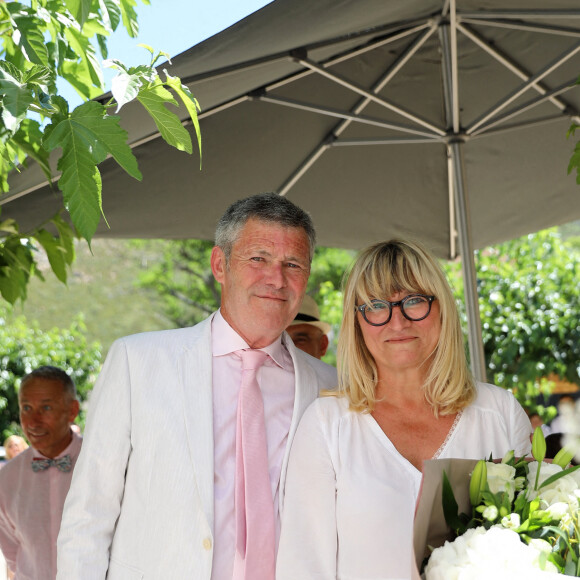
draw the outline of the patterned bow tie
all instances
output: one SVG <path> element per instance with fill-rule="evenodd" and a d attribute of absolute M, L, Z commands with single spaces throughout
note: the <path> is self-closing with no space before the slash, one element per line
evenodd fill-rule
<path fill-rule="evenodd" d="M 53 466 L 54 466 L 60 471 L 66 473 L 71 471 L 72 467 L 72 463 L 70 455 L 66 455 L 56 459 L 49 459 L 37 458 L 33 459 L 32 464 L 31 463 L 33 472 L 38 472 L 43 471 Z"/>

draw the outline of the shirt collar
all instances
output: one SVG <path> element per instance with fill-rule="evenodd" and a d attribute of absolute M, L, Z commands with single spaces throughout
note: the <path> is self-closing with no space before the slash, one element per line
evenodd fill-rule
<path fill-rule="evenodd" d="M 227 355 L 236 351 L 250 348 L 246 341 L 235 331 L 223 317 L 220 310 L 218 310 L 212 321 L 212 350 L 213 356 L 220 356 Z M 292 368 L 291 358 L 286 347 L 282 341 L 282 336 L 279 336 L 273 343 L 259 350 L 266 352 L 277 365 L 285 369 Z"/>
<path fill-rule="evenodd" d="M 80 435 L 71 430 L 72 435 L 72 439 L 68 446 L 59 454 L 53 459 L 57 459 L 69 454 L 74 457 L 77 455 L 80 450 L 80 446 L 82 438 Z M 50 459 L 45 456 L 39 451 L 35 448 L 31 446 L 33 453 L 33 458 Z"/>

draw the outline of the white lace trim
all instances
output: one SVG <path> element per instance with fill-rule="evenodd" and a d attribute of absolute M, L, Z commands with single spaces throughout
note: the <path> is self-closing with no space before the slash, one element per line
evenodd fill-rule
<path fill-rule="evenodd" d="M 455 419 L 444 441 L 435 453 L 431 459 L 438 459 L 441 454 L 446 446 L 449 440 L 455 431 L 460 419 L 462 415 L 462 411 L 459 411 L 457 414 Z"/>

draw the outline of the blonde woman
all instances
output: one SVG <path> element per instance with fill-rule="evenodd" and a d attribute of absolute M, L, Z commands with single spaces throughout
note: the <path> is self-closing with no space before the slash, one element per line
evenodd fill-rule
<path fill-rule="evenodd" d="M 423 460 L 440 457 L 474 458 L 499 457 L 512 448 L 518 456 L 529 454 L 531 426 L 526 415 L 511 393 L 492 385 L 476 383 L 468 371 L 458 312 L 450 287 L 435 258 L 420 245 L 409 241 L 395 240 L 371 246 L 359 255 L 348 277 L 344 293 L 344 315 L 338 345 L 339 388 L 335 394 L 314 401 L 302 418 L 291 450 L 282 511 L 282 527 L 276 580 L 385 579 L 411 579 L 413 515 L 421 481 Z"/>
<path fill-rule="evenodd" d="M 6 461 L 10 460 L 29 447 L 28 446 L 27 442 L 21 437 L 17 435 L 11 435 L 4 441 L 4 445 L 6 457 Z"/>

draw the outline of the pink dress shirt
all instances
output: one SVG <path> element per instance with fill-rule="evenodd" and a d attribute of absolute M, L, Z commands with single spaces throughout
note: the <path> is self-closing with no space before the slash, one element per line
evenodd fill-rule
<path fill-rule="evenodd" d="M 248 344 L 233 330 L 218 311 L 212 320 L 214 453 L 214 548 L 212 580 L 232 580 L 235 545 L 234 484 L 235 460 L 236 416 L 239 390 L 241 382 L 241 359 L 235 351 L 249 348 Z M 263 395 L 271 485 L 276 521 L 276 547 L 279 539 L 280 525 L 278 503 L 280 474 L 293 412 L 295 387 L 295 375 L 291 356 L 279 337 L 274 343 L 262 349 L 270 355 L 258 372 L 258 382 Z"/>
<path fill-rule="evenodd" d="M 15 572 L 15 580 L 54 580 L 56 576 L 56 543 L 62 516 L 64 502 L 70 486 L 73 470 L 67 473 L 60 472 L 55 466 L 39 472 L 33 472 L 31 465 L 34 457 L 46 458 L 30 446 L 0 469 L 0 546 L 10 569 Z M 58 457 L 70 454 L 73 468 L 79 455 L 82 439 L 79 435 L 73 432 L 73 438 L 70 444 Z"/>

